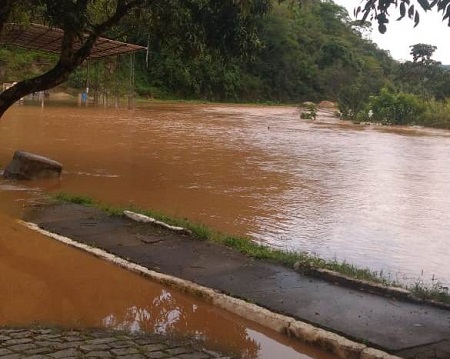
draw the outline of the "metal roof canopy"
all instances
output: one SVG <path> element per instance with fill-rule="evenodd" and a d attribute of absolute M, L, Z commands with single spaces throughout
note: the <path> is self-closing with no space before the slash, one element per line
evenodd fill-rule
<path fill-rule="evenodd" d="M 51 28 L 47 26 L 38 24 L 32 24 L 25 26 L 18 24 L 7 24 L 3 32 L 0 36 L 0 44 L 12 45 L 32 50 L 38 50 L 46 52 L 59 54 L 61 49 L 61 45 L 64 33 L 60 28 Z M 122 42 L 100 37 L 96 42 L 90 54 L 89 58 L 94 59 L 146 50 L 146 47 Z M 81 43 L 79 42 L 75 44 L 75 49 L 80 49 Z"/>

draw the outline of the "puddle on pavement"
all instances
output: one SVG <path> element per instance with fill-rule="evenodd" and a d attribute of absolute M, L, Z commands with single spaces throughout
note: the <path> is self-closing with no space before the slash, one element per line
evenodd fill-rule
<path fill-rule="evenodd" d="M 3 212 L 16 212 L 14 205 L 6 210 L 5 203 L 25 198 L 19 191 L 2 191 L 0 214 L 0 286 L 0 325 L 25 325 L 34 324 L 55 325 L 73 328 L 94 327 L 103 327 L 133 331 L 154 332 L 171 335 L 187 335 L 204 341 L 205 347 L 222 352 L 233 357 L 253 359 L 260 358 L 301 358 L 330 359 L 334 357 L 267 330 L 260 326 L 178 292 L 147 280 L 136 274 L 129 272 L 104 261 L 48 238 L 21 225 Z"/>

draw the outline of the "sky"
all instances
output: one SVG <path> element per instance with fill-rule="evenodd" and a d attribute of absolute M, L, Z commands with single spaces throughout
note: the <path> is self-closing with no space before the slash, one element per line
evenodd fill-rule
<path fill-rule="evenodd" d="M 427 43 L 438 47 L 433 57 L 434 60 L 440 61 L 444 64 L 450 64 L 450 27 L 448 27 L 447 21 L 442 21 L 442 15 L 435 10 L 425 13 L 420 11 L 420 24 L 414 29 L 414 23 L 406 17 L 400 21 L 395 21 L 399 17 L 398 10 L 393 10 L 391 15 L 386 34 L 379 34 L 376 22 L 372 31 L 371 38 L 381 48 L 389 51 L 392 57 L 401 61 L 412 60 L 409 46 L 418 43 Z M 337 4 L 347 8 L 351 18 L 354 19 L 353 10 L 361 4 L 361 0 L 332 0 Z"/>

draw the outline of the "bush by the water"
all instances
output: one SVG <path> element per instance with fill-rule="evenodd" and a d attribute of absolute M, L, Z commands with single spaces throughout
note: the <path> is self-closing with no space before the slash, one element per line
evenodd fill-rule
<path fill-rule="evenodd" d="M 378 122 L 384 124 L 398 125 L 415 124 L 421 124 L 423 121 L 423 117 L 427 109 L 426 104 L 416 95 L 404 93 L 393 93 L 386 89 L 382 89 L 379 94 L 379 95 L 371 97 L 367 106 L 367 110 L 358 117 L 373 122 Z"/>
<path fill-rule="evenodd" d="M 316 120 L 317 116 L 317 105 L 313 103 L 309 102 L 307 102 L 303 104 L 304 110 L 301 112 L 300 117 L 303 119 L 307 119 Z"/>
<path fill-rule="evenodd" d="M 430 101 L 427 105 L 427 109 L 422 118 L 422 120 L 419 124 L 424 126 L 437 128 L 450 129 L 450 103 L 441 101 Z"/>

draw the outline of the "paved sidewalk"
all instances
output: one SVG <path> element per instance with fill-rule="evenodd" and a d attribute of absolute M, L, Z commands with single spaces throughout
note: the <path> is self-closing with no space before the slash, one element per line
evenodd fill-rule
<path fill-rule="evenodd" d="M 426 305 L 405 302 L 339 286 L 328 282 L 303 275 L 288 268 L 268 262 L 251 259 L 231 249 L 208 242 L 193 239 L 186 235 L 179 234 L 149 225 L 138 224 L 126 218 L 109 216 L 97 209 L 71 204 L 64 204 L 51 207 L 41 208 L 27 218 L 44 229 L 102 249 L 151 269 L 195 282 L 204 286 L 219 290 L 232 296 L 245 299 L 270 310 L 290 316 L 342 335 L 350 339 L 367 344 L 393 354 L 413 359 L 450 359 L 450 311 Z"/>
<path fill-rule="evenodd" d="M 32 359 L 55 359 L 62 358 L 66 359 L 77 358 L 116 358 L 139 359 L 214 359 L 227 359 L 219 354 L 203 350 L 195 342 L 171 340 L 157 335 L 141 334 L 134 335 L 120 332 L 101 330 L 73 330 L 51 329 L 0 329 L 0 358 L 11 359 L 27 358 Z"/>

